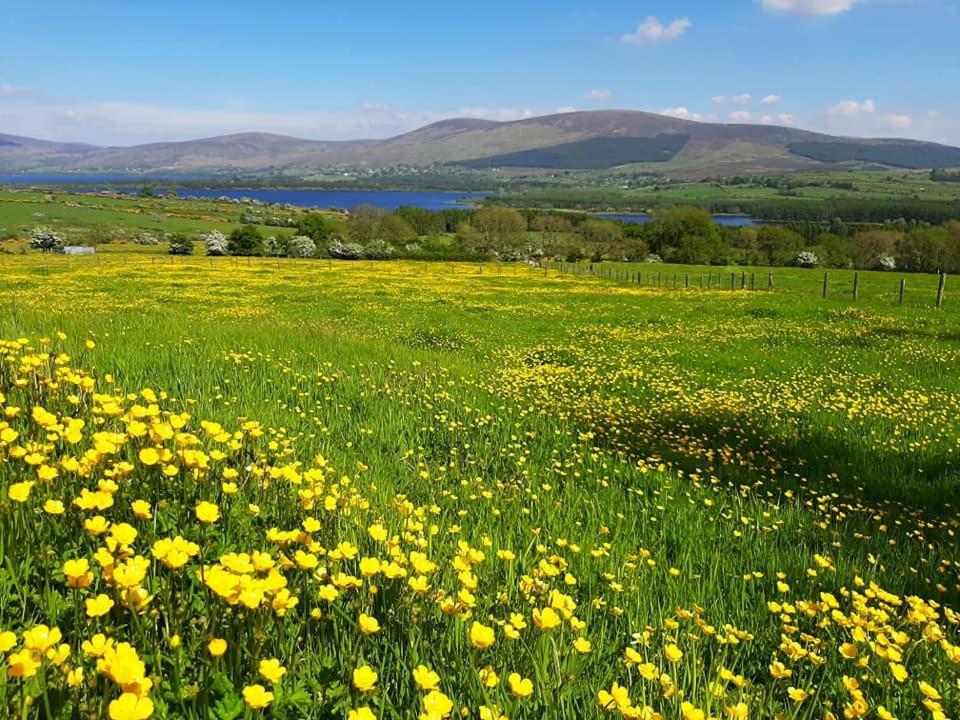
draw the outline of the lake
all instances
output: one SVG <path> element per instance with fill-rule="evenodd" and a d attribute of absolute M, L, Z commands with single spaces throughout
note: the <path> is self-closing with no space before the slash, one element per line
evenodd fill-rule
<path fill-rule="evenodd" d="M 304 207 L 335 208 L 348 210 L 364 203 L 391 211 L 403 206 L 411 206 L 431 211 L 450 209 L 471 209 L 473 201 L 482 200 L 488 193 L 476 192 L 365 190 L 284 189 L 280 188 L 264 189 L 180 188 L 173 187 L 173 191 L 180 197 L 215 198 L 225 197 L 236 200 L 247 198 L 270 203 L 286 204 Z M 138 180 L 128 175 L 89 175 L 39 174 L 35 175 L 0 175 L 0 184 L 35 185 L 53 185 L 71 189 L 94 191 L 100 189 L 132 194 L 139 192 L 139 187 L 106 187 L 106 183 L 132 182 Z M 151 185 L 158 194 L 166 193 L 165 181 L 149 178 L 139 178 L 140 182 Z M 84 188 L 75 187 L 82 184 Z"/>
<path fill-rule="evenodd" d="M 430 191 L 352 190 L 272 189 L 241 190 L 209 189 L 175 189 L 178 196 L 185 197 L 215 198 L 226 197 L 232 199 L 249 198 L 265 202 L 310 207 L 349 209 L 366 204 L 391 211 L 403 206 L 411 206 L 430 211 L 437 211 L 449 209 L 469 209 L 474 206 L 470 202 L 483 199 L 487 194 L 458 192 Z"/>
<path fill-rule="evenodd" d="M 481 192 L 370 190 L 330 190 L 297 188 L 247 189 L 199 188 L 173 188 L 178 197 L 249 199 L 270 203 L 286 204 L 303 207 L 335 208 L 349 210 L 359 205 L 368 204 L 391 211 L 403 206 L 411 206 L 434 212 L 449 209 L 469 209 L 489 194 Z M 39 185 L 58 185 L 68 188 L 77 184 L 85 184 L 84 190 L 94 190 L 103 183 L 128 182 L 136 178 L 129 175 L 52 175 L 0 175 L 0 184 Z M 717 224 L 734 227 L 755 227 L 764 223 L 746 215 L 715 215 L 714 220 Z M 616 213 L 595 213 L 595 217 L 618 220 L 629 223 L 645 224 L 651 220 L 646 214 Z M 139 178 L 142 182 L 149 183 L 159 193 L 165 192 L 162 180 Z M 140 188 L 130 187 L 110 188 L 100 186 L 113 192 L 135 194 Z"/>

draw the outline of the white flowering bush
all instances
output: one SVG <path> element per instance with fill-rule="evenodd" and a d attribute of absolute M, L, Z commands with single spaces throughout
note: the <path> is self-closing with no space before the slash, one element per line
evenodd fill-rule
<path fill-rule="evenodd" d="M 39 250 L 43 252 L 51 252 L 58 253 L 63 252 L 65 243 L 62 237 L 58 233 L 47 227 L 38 226 L 33 229 L 30 236 L 29 245 L 32 249 Z"/>
<path fill-rule="evenodd" d="M 395 250 L 393 246 L 384 240 L 376 239 L 369 243 L 364 250 L 364 256 L 369 259 L 386 259 L 394 255 Z"/>
<path fill-rule="evenodd" d="M 345 243 L 338 238 L 332 241 L 330 245 L 329 252 L 332 257 L 342 259 L 360 259 L 364 254 L 364 250 L 363 246 L 355 243 Z"/>
<path fill-rule="evenodd" d="M 292 238 L 290 242 L 290 252 L 291 256 L 299 258 L 308 258 L 314 256 L 316 249 L 316 245 L 313 239 L 308 236 L 303 235 L 299 235 Z"/>
<path fill-rule="evenodd" d="M 896 260 L 893 256 L 885 255 L 879 258 L 879 263 L 880 267 L 884 270 L 891 271 L 896 269 Z"/>
<path fill-rule="evenodd" d="M 645 262 L 652 264 L 659 264 L 663 263 L 663 259 L 659 255 L 655 253 L 651 253 L 646 258 Z"/>
<path fill-rule="evenodd" d="M 213 231 L 203 236 L 205 251 L 207 256 L 222 256 L 227 254 L 227 239 L 225 235 L 218 231 Z"/>
<path fill-rule="evenodd" d="M 817 256 L 813 251 L 806 250 L 799 253 L 796 259 L 796 265 L 801 267 L 812 268 L 819 266 L 819 260 Z"/>
<path fill-rule="evenodd" d="M 159 245 L 159 239 L 151 233 L 147 232 L 143 232 L 136 236 L 134 240 L 135 244 L 147 246 Z"/>

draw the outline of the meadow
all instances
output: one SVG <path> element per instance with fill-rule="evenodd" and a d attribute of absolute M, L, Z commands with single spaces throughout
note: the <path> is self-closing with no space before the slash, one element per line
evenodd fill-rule
<path fill-rule="evenodd" d="M 936 278 L 910 275 L 907 302 L 898 305 L 894 275 L 862 272 L 859 301 L 840 291 L 821 301 L 819 272 L 777 268 L 775 292 L 643 286 L 520 265 L 156 257 L 119 251 L 88 258 L 5 256 L 0 273 L 0 716 L 15 718 L 447 718 L 883 718 L 950 718 L 960 711 L 960 551 L 960 303 L 932 308 Z M 707 273 L 689 266 L 659 272 Z M 853 274 L 834 275 L 841 290 Z"/>

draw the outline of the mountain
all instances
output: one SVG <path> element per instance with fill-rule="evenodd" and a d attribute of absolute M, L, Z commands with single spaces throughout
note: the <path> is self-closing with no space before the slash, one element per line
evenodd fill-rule
<path fill-rule="evenodd" d="M 960 166 L 960 148 L 913 140 L 836 137 L 787 127 L 764 125 L 703 123 L 638 111 L 608 110 L 557 114 L 507 122 L 463 118 L 446 120 L 389 139 L 325 142 L 265 133 L 244 133 L 180 142 L 155 143 L 130 147 L 98 147 L 74 143 L 58 143 L 0 134 L 0 171 L 86 172 L 205 173 L 282 171 L 294 175 L 318 168 L 450 165 L 475 168 L 545 170 L 606 170 L 624 166 L 672 175 L 725 175 L 874 166 L 919 169 Z"/>

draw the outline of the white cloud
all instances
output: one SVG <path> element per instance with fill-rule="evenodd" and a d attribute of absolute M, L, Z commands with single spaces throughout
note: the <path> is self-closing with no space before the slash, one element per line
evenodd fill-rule
<path fill-rule="evenodd" d="M 591 102 L 605 102 L 611 100 L 613 96 L 613 91 L 606 89 L 594 89 L 584 94 L 584 99 Z"/>
<path fill-rule="evenodd" d="M 874 113 L 876 109 L 874 101 L 869 99 L 862 102 L 852 101 L 854 100 L 843 101 L 829 108 L 827 113 L 837 116 L 852 117 L 866 113 Z"/>
<path fill-rule="evenodd" d="M 780 113 L 777 117 L 779 124 L 784 125 L 793 125 L 795 122 L 794 116 L 791 114 Z"/>
<path fill-rule="evenodd" d="M 656 16 L 649 16 L 643 23 L 639 24 L 635 32 L 622 35 L 622 42 L 631 45 L 642 45 L 677 39 L 688 29 L 692 26 L 692 22 L 686 17 L 674 20 L 668 25 L 664 25 Z"/>
<path fill-rule="evenodd" d="M 763 115 L 760 119 L 761 124 L 773 124 L 774 122 L 773 116 L 766 114 L 767 115 Z"/>
<path fill-rule="evenodd" d="M 747 111 L 737 111 L 729 113 L 728 117 L 731 121 L 738 122 L 750 122 L 752 118 L 751 112 Z"/>
<path fill-rule="evenodd" d="M 687 107 L 681 106 L 662 110 L 661 114 L 671 117 L 688 120 L 698 121 L 702 121 L 703 117 L 701 114 L 689 111 Z"/>
<path fill-rule="evenodd" d="M 782 98 L 778 95 L 774 94 L 766 95 L 762 100 L 763 105 L 774 105 L 779 104 Z"/>
<path fill-rule="evenodd" d="M 361 103 L 361 109 L 368 111 L 377 112 L 386 112 L 392 109 L 390 106 L 386 104 L 369 102 Z"/>
<path fill-rule="evenodd" d="M 836 15 L 851 10 L 859 0 L 761 0 L 763 8 L 768 11 L 815 15 Z"/>
<path fill-rule="evenodd" d="M 552 111 L 556 114 L 564 114 L 577 112 L 577 108 L 574 106 L 559 106 Z"/>
<path fill-rule="evenodd" d="M 892 114 L 880 118 L 880 123 L 887 127 L 899 130 L 909 129 L 913 124 L 913 120 L 909 115 L 897 114 Z"/>
<path fill-rule="evenodd" d="M 724 105 L 726 102 L 726 97 L 719 95 L 717 96 L 713 96 L 711 99 L 713 103 L 719 105 Z"/>
<path fill-rule="evenodd" d="M 753 102 L 753 98 L 751 94 L 747 93 L 736 96 L 730 100 L 732 104 L 741 105 L 748 105 Z"/>

